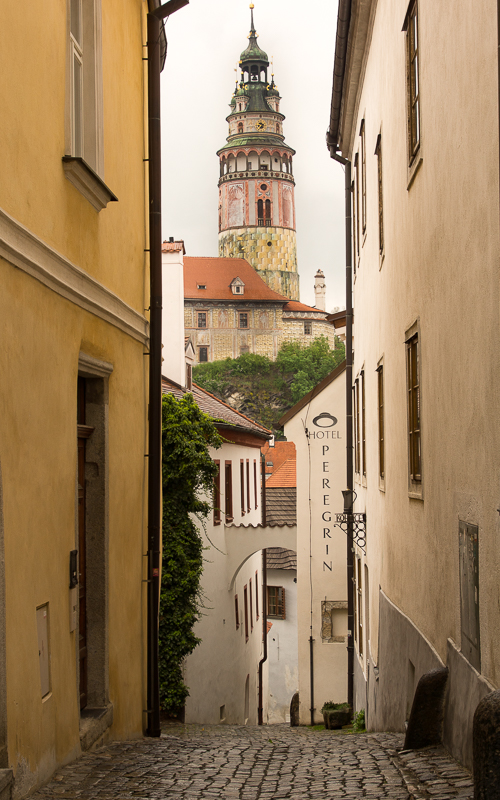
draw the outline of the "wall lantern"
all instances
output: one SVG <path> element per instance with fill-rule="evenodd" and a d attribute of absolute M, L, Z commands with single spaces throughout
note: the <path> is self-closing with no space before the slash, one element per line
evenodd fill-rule
<path fill-rule="evenodd" d="M 344 513 L 336 513 L 336 519 L 335 526 L 339 527 L 363 552 L 366 556 L 366 513 L 353 513 L 353 505 L 357 495 L 353 489 L 342 490 L 344 501 Z"/>

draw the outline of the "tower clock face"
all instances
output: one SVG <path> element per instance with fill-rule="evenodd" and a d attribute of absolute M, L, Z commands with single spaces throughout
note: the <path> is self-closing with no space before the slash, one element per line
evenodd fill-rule
<path fill-rule="evenodd" d="M 266 122 L 263 120 L 261 119 L 257 121 L 256 126 L 255 126 L 257 130 L 262 131 L 266 129 Z"/>

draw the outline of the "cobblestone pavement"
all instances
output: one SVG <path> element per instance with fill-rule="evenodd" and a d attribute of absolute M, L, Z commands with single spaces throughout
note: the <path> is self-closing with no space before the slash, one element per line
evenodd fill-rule
<path fill-rule="evenodd" d="M 397 800 L 472 798 L 472 781 L 469 773 L 450 758 L 441 747 L 398 753 L 403 740 L 400 734 L 383 733 L 355 735 L 277 725 L 267 727 L 211 726 L 171 724 L 164 727 L 161 738 L 116 743 L 87 754 L 61 770 L 31 800 L 77 800 L 152 800 L 157 797 L 178 800 L 280 800 L 286 798 L 297 800 L 349 800 L 393 798 Z"/>

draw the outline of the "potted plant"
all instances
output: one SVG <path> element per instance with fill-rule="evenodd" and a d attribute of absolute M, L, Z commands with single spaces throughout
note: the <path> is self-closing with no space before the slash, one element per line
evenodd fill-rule
<path fill-rule="evenodd" d="M 352 716 L 352 710 L 349 704 L 345 702 L 343 703 L 326 702 L 321 709 L 324 720 L 325 728 L 329 730 L 340 729 L 351 722 Z"/>

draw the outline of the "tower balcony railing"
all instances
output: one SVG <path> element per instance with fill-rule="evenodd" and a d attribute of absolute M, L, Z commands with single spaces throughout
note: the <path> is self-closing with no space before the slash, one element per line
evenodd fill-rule
<path fill-rule="evenodd" d="M 225 182 L 239 178 L 259 177 L 272 178 L 286 179 L 295 184 L 293 174 L 287 172 L 272 170 L 260 169 L 258 170 L 245 171 L 241 170 L 230 172 L 220 176 L 219 181 L 219 185 Z"/>

